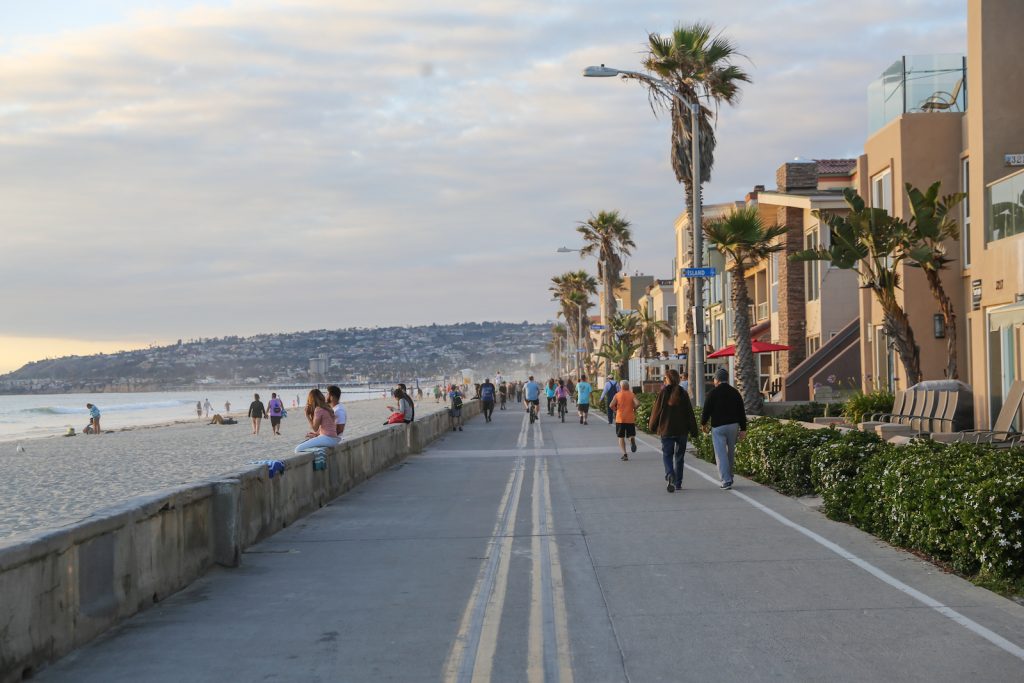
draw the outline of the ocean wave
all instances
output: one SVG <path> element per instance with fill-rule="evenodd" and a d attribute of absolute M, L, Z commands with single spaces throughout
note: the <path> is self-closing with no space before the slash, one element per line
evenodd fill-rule
<path fill-rule="evenodd" d="M 194 405 L 194 401 L 183 399 L 175 400 L 141 403 L 105 405 L 97 404 L 102 413 L 111 412 L 123 412 L 171 408 L 188 405 Z M 40 407 L 22 409 L 20 413 L 51 415 L 86 415 L 89 411 L 86 407 L 44 406 Z"/>

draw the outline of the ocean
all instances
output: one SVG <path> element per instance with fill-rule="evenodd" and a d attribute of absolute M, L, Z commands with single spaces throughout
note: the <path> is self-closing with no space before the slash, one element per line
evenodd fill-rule
<path fill-rule="evenodd" d="M 188 419 L 196 420 L 196 401 L 203 402 L 208 399 L 212 405 L 211 414 L 225 412 L 225 402 L 231 402 L 231 413 L 243 420 L 255 393 L 259 393 L 264 406 L 271 396 L 271 390 L 260 388 L 253 389 L 211 390 L 196 389 L 187 391 L 123 393 L 13 395 L 0 395 L 0 441 L 15 441 L 64 434 L 70 426 L 78 433 L 90 421 L 86 403 L 94 403 L 101 411 L 101 428 L 105 430 L 159 424 Z M 384 397 L 392 387 L 384 384 L 366 388 L 343 388 L 342 403 Z M 295 405 L 304 406 L 307 391 L 294 389 L 277 391 L 287 409 L 291 410 Z"/>

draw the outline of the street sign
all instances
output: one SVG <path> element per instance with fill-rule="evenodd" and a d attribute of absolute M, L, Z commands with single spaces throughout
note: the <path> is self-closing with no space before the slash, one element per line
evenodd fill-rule
<path fill-rule="evenodd" d="M 597 331 L 601 331 L 606 329 L 606 326 L 601 324 L 592 324 L 590 327 L 591 330 Z"/>
<path fill-rule="evenodd" d="M 586 353 L 588 349 L 584 348 L 579 348 L 578 350 L 577 348 L 577 353 Z"/>
<path fill-rule="evenodd" d="M 701 268 L 681 268 L 683 277 L 688 278 L 707 278 L 714 277 L 717 273 L 716 268 L 712 267 L 705 267 Z"/>

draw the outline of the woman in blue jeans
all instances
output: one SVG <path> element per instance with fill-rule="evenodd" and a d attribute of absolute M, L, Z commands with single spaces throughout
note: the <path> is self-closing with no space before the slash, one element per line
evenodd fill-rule
<path fill-rule="evenodd" d="M 698 434 L 696 418 L 688 395 L 680 386 L 680 374 L 672 368 L 666 375 L 665 384 L 655 401 L 649 422 L 649 430 L 657 434 L 661 440 L 667 492 L 671 493 L 682 487 L 684 457 L 688 435 L 695 438 Z"/>

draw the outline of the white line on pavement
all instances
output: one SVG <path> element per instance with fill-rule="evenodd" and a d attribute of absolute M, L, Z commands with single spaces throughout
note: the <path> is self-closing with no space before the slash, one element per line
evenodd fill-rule
<path fill-rule="evenodd" d="M 938 612 L 1017 658 L 1024 660 L 1024 649 L 996 633 L 927 595 L 895 578 L 886 572 L 848 551 L 844 548 L 805 527 L 796 523 L 748 496 L 734 489 L 731 493 L 777 521 L 795 530 L 889 585 Z M 721 482 L 688 463 L 685 467 L 717 486 Z M 645 445 L 659 452 L 652 444 L 644 441 Z"/>

